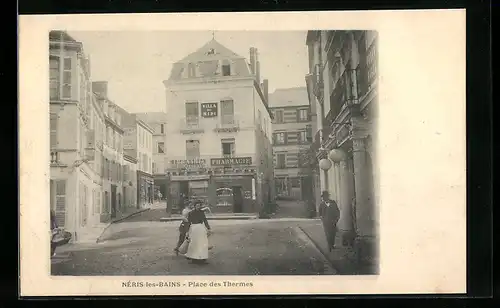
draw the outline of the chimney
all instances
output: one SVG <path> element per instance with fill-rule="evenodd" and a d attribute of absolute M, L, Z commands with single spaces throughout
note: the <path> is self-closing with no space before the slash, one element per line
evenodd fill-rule
<path fill-rule="evenodd" d="M 263 89 L 262 89 L 264 97 L 265 97 L 266 103 L 268 105 L 269 105 L 268 96 L 269 92 L 268 94 L 268 79 L 264 79 L 263 82 Z"/>
<path fill-rule="evenodd" d="M 253 47 L 251 47 L 250 50 L 250 65 L 251 73 L 254 74 L 255 74 L 256 70 L 256 49 Z"/>
<path fill-rule="evenodd" d="M 107 98 L 108 82 L 106 81 L 95 81 L 97 82 L 92 82 L 92 86 L 93 92 L 97 93 L 100 97 L 102 97 Z"/>

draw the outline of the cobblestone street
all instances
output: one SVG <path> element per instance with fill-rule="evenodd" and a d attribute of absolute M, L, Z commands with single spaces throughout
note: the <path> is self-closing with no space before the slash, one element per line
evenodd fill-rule
<path fill-rule="evenodd" d="M 63 247 L 57 253 L 59 257 L 52 259 L 52 275 L 311 275 L 335 273 L 323 256 L 300 230 L 297 225 L 314 224 L 314 221 L 297 219 L 276 219 L 278 220 L 228 221 L 210 221 L 214 234 L 208 239 L 214 247 L 210 252 L 209 264 L 203 265 L 190 264 L 184 257 L 175 255 L 173 251 L 178 235 L 177 230 L 178 222 L 155 222 L 151 221 L 125 222 L 111 225 L 102 237 L 100 244 L 76 244 Z"/>

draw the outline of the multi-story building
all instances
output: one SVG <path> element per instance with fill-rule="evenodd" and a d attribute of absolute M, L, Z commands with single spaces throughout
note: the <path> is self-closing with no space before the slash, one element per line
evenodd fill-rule
<path fill-rule="evenodd" d="M 377 264 L 378 230 L 378 206 L 374 186 L 374 170 L 371 163 L 377 159 L 373 144 L 376 139 L 375 122 L 377 118 L 376 110 L 378 105 L 377 86 L 377 33 L 373 31 L 309 31 L 306 39 L 309 50 L 309 62 L 310 74 L 306 76 L 306 84 L 310 92 L 311 104 L 316 105 L 317 117 L 314 141 L 315 148 L 319 161 L 321 190 L 328 190 L 332 198 L 339 204 L 341 215 L 338 225 L 343 239 L 342 244 L 353 247 L 360 264 L 369 266 L 371 272 L 378 270 L 371 266 Z"/>
<path fill-rule="evenodd" d="M 268 80 L 260 81 L 260 64 L 256 48 L 250 48 L 250 63 L 243 57 L 236 54 L 213 39 L 199 49 L 174 64 L 169 79 L 164 82 L 166 89 L 167 113 L 166 132 L 170 146 L 166 148 L 167 171 L 169 188 L 167 192 L 168 208 L 174 211 L 179 209 L 184 195 L 204 198 L 211 207 L 213 212 L 259 212 L 274 198 L 273 190 L 274 186 L 271 138 L 272 134 L 271 115 L 267 102 L 268 96 Z"/>
<path fill-rule="evenodd" d="M 307 162 L 305 159 L 311 144 L 311 119 L 309 101 L 306 87 L 297 87 L 299 88 L 279 89 L 269 95 L 269 105 L 274 117 L 273 124 L 273 140 L 274 162 L 275 185 L 277 197 L 288 198 L 299 200 L 305 200 L 310 199 L 312 192 L 312 177 Z"/>
<path fill-rule="evenodd" d="M 104 148 L 102 158 L 103 162 L 102 166 L 103 180 L 103 192 L 104 196 L 103 209 L 101 213 L 101 221 L 108 221 L 115 218 L 124 210 L 123 205 L 123 167 L 124 163 L 123 156 L 123 143 L 124 131 L 120 114 L 117 110 L 121 108 L 109 99 L 108 92 L 107 82 L 103 81 L 92 82 L 93 90 L 103 111 L 105 120 Z"/>
<path fill-rule="evenodd" d="M 124 158 L 123 175 L 123 204 L 126 211 L 132 211 L 132 209 L 136 209 L 140 208 L 140 203 L 138 202 L 137 191 L 138 193 L 137 170 L 137 166 L 138 162 L 137 159 L 124 153 L 123 158 Z M 125 142 L 125 136 L 124 138 L 124 144 Z"/>
<path fill-rule="evenodd" d="M 144 208 L 153 203 L 154 183 L 154 179 L 152 174 L 153 146 L 153 139 L 152 141 L 153 132 L 152 128 L 139 118 L 137 114 L 131 114 L 120 108 L 119 112 L 123 119 L 123 124 L 125 133 L 124 142 L 124 153 L 128 156 L 137 160 L 136 174 L 137 200 L 137 208 Z"/>
<path fill-rule="evenodd" d="M 153 147 L 152 172 L 154 179 L 154 186 L 155 184 L 154 195 L 156 201 L 159 191 L 164 201 L 167 195 L 166 159 L 166 154 L 165 147 L 167 143 L 166 136 L 166 126 L 167 114 L 164 112 L 150 112 L 146 113 L 138 114 L 139 118 L 143 120 L 153 131 L 152 141 Z"/>
<path fill-rule="evenodd" d="M 49 35 L 50 87 L 50 205 L 55 212 L 57 221 L 60 226 L 72 233 L 74 241 L 82 241 L 87 239 L 94 227 L 100 223 L 102 210 L 102 158 L 105 127 L 105 118 L 101 106 L 92 92 L 92 85 L 90 81 L 90 60 L 85 56 L 82 43 L 75 40 L 64 31 L 51 31 Z"/>

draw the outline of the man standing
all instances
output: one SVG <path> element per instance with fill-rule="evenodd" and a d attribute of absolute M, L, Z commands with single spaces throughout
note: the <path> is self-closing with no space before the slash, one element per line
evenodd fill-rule
<path fill-rule="evenodd" d="M 323 224 L 324 230 L 329 248 L 330 251 L 335 248 L 336 225 L 340 217 L 340 212 L 336 202 L 330 199 L 328 191 L 323 191 L 321 197 L 322 197 L 322 201 L 319 208 L 319 213 Z"/>

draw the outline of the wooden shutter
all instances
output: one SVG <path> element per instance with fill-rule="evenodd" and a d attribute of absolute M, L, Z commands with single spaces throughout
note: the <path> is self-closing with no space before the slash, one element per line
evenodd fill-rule
<path fill-rule="evenodd" d="M 58 145 L 57 134 L 57 130 L 58 118 L 57 114 L 50 113 L 50 148 L 56 148 Z"/>
<path fill-rule="evenodd" d="M 55 209 L 56 221 L 59 227 L 65 227 L 66 215 L 66 180 L 54 180 L 55 186 Z"/>

